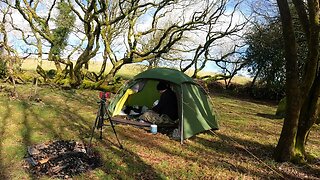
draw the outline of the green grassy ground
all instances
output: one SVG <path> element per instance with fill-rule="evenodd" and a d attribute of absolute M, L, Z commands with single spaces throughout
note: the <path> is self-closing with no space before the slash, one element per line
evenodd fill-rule
<path fill-rule="evenodd" d="M 102 166 L 86 173 L 78 175 L 73 179 L 278 179 L 282 177 L 289 179 L 294 177 L 303 178 L 320 178 L 320 163 L 319 159 L 303 166 L 298 166 L 287 163 L 277 163 L 272 160 L 272 153 L 278 139 L 283 121 L 274 117 L 276 109 L 274 105 L 220 95 L 212 95 L 213 102 L 220 119 L 220 130 L 213 133 L 209 131 L 198 135 L 186 141 L 183 145 L 163 134 L 152 135 L 148 130 L 117 124 L 116 129 L 124 149 L 119 149 L 115 138 L 110 127 L 104 128 L 103 139 L 99 141 L 97 133 L 93 141 L 93 147 L 101 156 Z M 33 101 L 33 87 L 28 85 L 18 86 L 19 97 L 15 99 L 8 98 L 6 89 L 8 89 L 7 85 L 2 84 L 0 95 L 0 179 L 35 179 L 24 167 L 24 159 L 28 146 L 55 140 L 72 140 L 88 142 L 90 135 L 90 128 L 93 124 L 97 108 L 98 92 L 85 90 L 61 90 L 48 87 L 38 88 L 40 102 Z M 320 154 L 320 127 L 315 125 L 310 135 L 310 140 L 307 145 L 307 151 L 319 158 Z M 40 179 L 49 179 L 47 176 Z"/>

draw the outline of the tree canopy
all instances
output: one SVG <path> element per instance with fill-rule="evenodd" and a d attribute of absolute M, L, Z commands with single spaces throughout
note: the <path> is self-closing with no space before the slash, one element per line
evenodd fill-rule
<path fill-rule="evenodd" d="M 286 80 L 285 77 L 285 70 L 284 55 L 283 48 L 284 48 L 281 29 L 281 25 L 278 19 L 273 19 L 261 24 L 256 24 L 251 28 L 251 32 L 246 35 L 246 43 L 248 46 L 245 57 L 246 61 L 246 66 L 251 76 L 253 77 L 252 86 L 256 83 L 266 87 L 267 88 L 278 93 L 283 96 L 283 93 Z"/>

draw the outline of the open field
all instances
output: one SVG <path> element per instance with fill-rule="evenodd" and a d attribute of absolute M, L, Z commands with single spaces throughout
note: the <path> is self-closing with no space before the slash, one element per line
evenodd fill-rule
<path fill-rule="evenodd" d="M 133 76 L 140 72 L 141 72 L 141 67 L 132 65 L 129 65 L 130 66 L 129 69 L 127 64 L 121 70 L 119 70 L 119 75 L 120 75 L 124 77 L 128 77 L 128 78 Z M 37 66 L 37 61 L 33 59 L 26 59 L 22 64 L 22 70 L 33 71 L 35 71 Z M 102 62 L 92 61 L 90 61 L 89 64 L 89 71 L 98 72 L 100 71 L 101 66 Z M 55 62 L 44 60 L 42 62 L 42 68 L 45 70 L 56 69 L 54 63 Z M 111 64 L 108 64 L 106 68 L 106 72 L 109 72 L 111 68 Z"/>
<path fill-rule="evenodd" d="M 118 75 L 123 77 L 130 78 L 137 74 L 143 70 L 143 66 L 128 64 L 119 70 Z M 37 66 L 37 61 L 33 59 L 25 59 L 22 65 L 22 69 L 24 70 L 31 71 L 35 71 Z M 100 71 L 101 65 L 102 63 L 98 61 L 90 61 L 89 64 L 89 71 L 98 72 Z M 234 83 L 241 84 L 245 84 L 251 81 L 251 79 L 247 77 L 239 76 L 235 76 L 232 81 Z M 43 60 L 42 64 L 42 68 L 45 70 L 55 69 L 54 62 Z M 214 75 L 217 73 L 213 72 L 204 72 L 206 71 L 198 73 L 201 76 L 210 75 Z M 109 64 L 108 66 L 107 64 L 106 72 L 109 72 L 111 68 L 111 64 Z M 225 83 L 223 82 L 221 81 L 221 83 Z"/>
<path fill-rule="evenodd" d="M 183 145 L 163 134 L 152 135 L 148 130 L 117 124 L 116 129 L 124 149 L 119 149 L 115 138 L 110 127 L 104 128 L 103 139 L 99 141 L 97 133 L 93 141 L 93 147 L 101 156 L 102 166 L 86 173 L 78 175 L 73 179 L 265 179 L 320 178 L 320 126 L 314 126 L 310 134 L 310 139 L 307 145 L 307 151 L 317 158 L 312 162 L 303 166 L 298 166 L 288 163 L 277 163 L 272 160 L 272 153 L 279 137 L 283 120 L 275 117 L 276 106 L 270 104 L 225 96 L 220 94 L 212 95 L 214 106 L 219 116 L 220 130 L 200 134 L 186 141 Z M 40 103 L 27 96 L 33 95 L 33 87 L 26 85 L 18 86 L 19 98 L 14 100 L 7 97 L 7 85 L 2 84 L 0 95 L 0 134 L 1 138 L 0 151 L 0 179 L 34 179 L 33 175 L 27 172 L 24 167 L 24 159 L 28 146 L 55 140 L 74 140 L 87 143 L 90 136 L 90 129 L 94 121 L 97 108 L 98 92 L 85 90 L 62 90 L 46 87 L 38 88 Z"/>

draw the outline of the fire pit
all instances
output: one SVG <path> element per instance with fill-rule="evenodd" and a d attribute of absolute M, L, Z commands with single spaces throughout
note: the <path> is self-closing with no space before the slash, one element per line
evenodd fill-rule
<path fill-rule="evenodd" d="M 95 168 L 100 165 L 98 153 L 93 152 L 88 155 L 85 145 L 81 143 L 74 141 L 69 141 L 61 140 L 47 143 L 27 147 L 28 154 L 26 158 L 27 164 L 27 169 L 33 174 L 38 177 L 46 175 L 51 177 L 58 178 L 69 178 L 73 176 L 87 171 Z"/>

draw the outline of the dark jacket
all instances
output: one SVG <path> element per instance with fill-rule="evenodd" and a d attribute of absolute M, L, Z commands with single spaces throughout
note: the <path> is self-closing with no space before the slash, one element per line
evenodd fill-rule
<path fill-rule="evenodd" d="M 171 120 L 175 120 L 178 119 L 178 109 L 177 98 L 174 92 L 169 88 L 164 92 L 161 95 L 158 104 L 152 108 L 152 110 L 160 114 L 160 115 L 165 114 L 169 116 Z"/>

